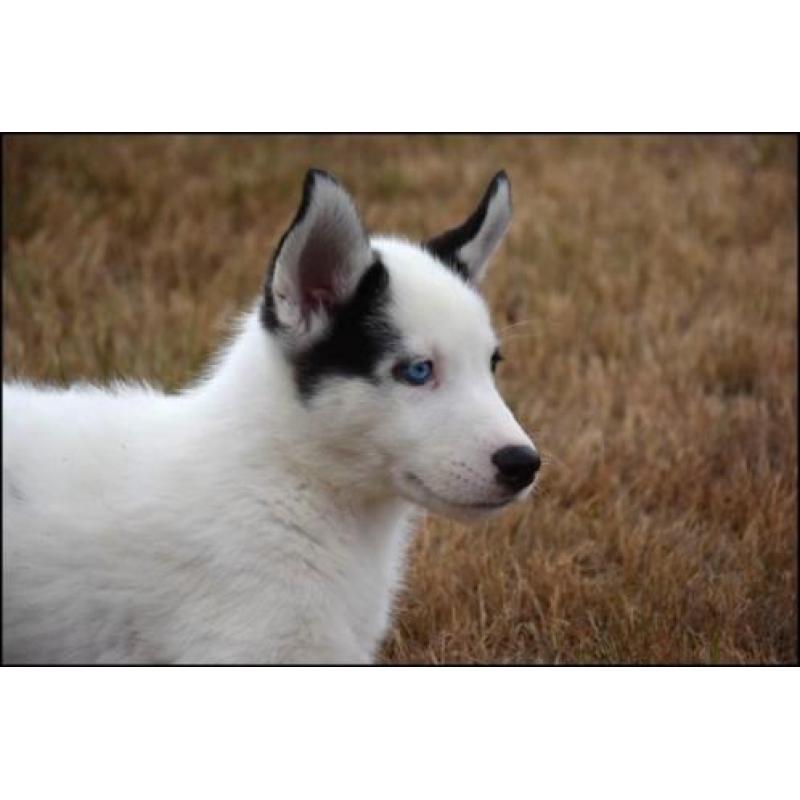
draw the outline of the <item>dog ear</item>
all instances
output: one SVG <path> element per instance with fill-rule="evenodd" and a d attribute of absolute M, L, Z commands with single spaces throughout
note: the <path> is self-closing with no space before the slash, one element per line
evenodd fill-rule
<path fill-rule="evenodd" d="M 425 242 L 424 247 L 470 282 L 476 284 L 483 278 L 491 256 L 501 241 L 509 226 L 512 212 L 510 184 L 506 171 L 500 171 L 494 176 L 477 208 L 463 224 Z"/>
<path fill-rule="evenodd" d="M 287 327 L 298 332 L 307 333 L 325 323 L 335 308 L 345 302 L 355 290 L 361 277 L 372 262 L 373 258 L 367 235 L 350 196 L 333 176 L 321 170 L 312 169 L 306 174 L 301 203 L 293 222 L 280 240 L 267 281 L 264 311 L 264 319 L 268 328 Z"/>

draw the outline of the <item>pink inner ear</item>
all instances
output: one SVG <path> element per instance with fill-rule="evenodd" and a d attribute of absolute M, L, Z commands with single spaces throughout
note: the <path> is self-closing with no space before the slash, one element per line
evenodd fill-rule
<path fill-rule="evenodd" d="M 302 311 L 304 317 L 330 307 L 336 302 L 335 282 L 335 266 L 339 257 L 336 249 L 335 242 L 331 242 L 324 236 L 324 229 L 308 241 L 301 252 L 299 270 Z"/>
<path fill-rule="evenodd" d="M 328 308 L 333 305 L 335 298 L 334 290 L 330 287 L 324 286 L 319 286 L 306 290 L 303 297 L 303 314 L 314 313 L 322 309 Z"/>

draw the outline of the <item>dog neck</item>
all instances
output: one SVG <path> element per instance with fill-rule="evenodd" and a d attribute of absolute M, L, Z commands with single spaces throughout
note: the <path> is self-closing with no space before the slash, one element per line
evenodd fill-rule
<path fill-rule="evenodd" d="M 193 416 L 204 420 L 202 436 L 214 438 L 216 450 L 226 453 L 224 460 L 233 468 L 263 475 L 264 481 L 277 472 L 283 477 L 290 476 L 294 482 L 313 490 L 316 496 L 327 498 L 334 507 L 352 515 L 380 519 L 391 513 L 406 517 L 413 508 L 395 492 L 386 478 L 385 466 L 378 455 L 363 452 L 356 443 L 352 445 L 327 438 L 326 429 L 310 429 L 307 410 L 297 392 L 291 365 L 282 353 L 280 342 L 262 328 L 255 309 L 241 320 L 238 333 L 214 361 L 204 377 L 186 392 L 186 399 L 197 405 L 198 413 Z"/>

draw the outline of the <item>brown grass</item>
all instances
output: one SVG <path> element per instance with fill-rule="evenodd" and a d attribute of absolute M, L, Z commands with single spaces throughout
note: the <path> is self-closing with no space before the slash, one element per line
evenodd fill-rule
<path fill-rule="evenodd" d="M 499 383 L 547 456 L 541 490 L 535 500 L 475 529 L 432 518 L 414 541 L 408 583 L 383 658 L 390 662 L 704 662 L 783 663 L 796 661 L 797 361 L 797 144 L 790 138 L 275 137 L 21 138 L 4 139 L 3 374 L 59 382 L 135 375 L 175 388 L 194 375 L 220 340 L 230 315 L 257 294 L 268 255 L 294 210 L 304 169 L 313 164 L 333 170 L 350 186 L 372 227 L 422 237 L 460 220 L 498 167 L 510 171 L 515 199 L 515 222 L 487 283 L 498 329 L 507 328 Z"/>

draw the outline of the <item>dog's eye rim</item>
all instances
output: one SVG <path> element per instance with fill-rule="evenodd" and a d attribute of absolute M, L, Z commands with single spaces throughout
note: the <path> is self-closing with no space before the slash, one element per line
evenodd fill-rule
<path fill-rule="evenodd" d="M 490 359 L 490 368 L 492 373 L 495 373 L 497 367 L 500 362 L 505 360 L 504 357 L 500 351 L 499 347 L 494 350 Z"/>
<path fill-rule="evenodd" d="M 434 364 L 433 360 L 424 358 L 402 359 L 393 368 L 392 373 L 394 378 L 400 382 L 412 386 L 423 386 L 432 380 L 434 376 Z"/>

